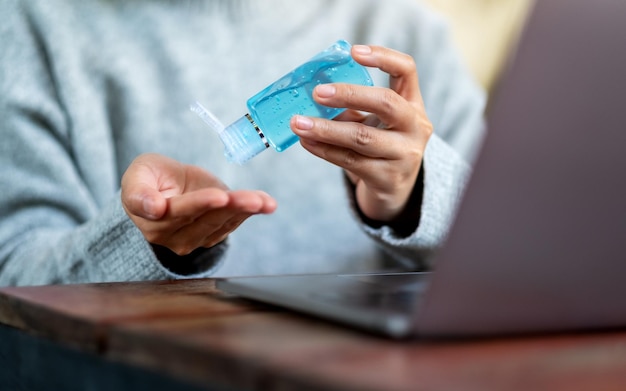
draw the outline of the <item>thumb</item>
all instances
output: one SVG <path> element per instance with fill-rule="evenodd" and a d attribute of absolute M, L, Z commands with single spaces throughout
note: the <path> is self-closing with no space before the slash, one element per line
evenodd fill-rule
<path fill-rule="evenodd" d="M 161 193 L 157 190 L 146 184 L 137 183 L 130 188 L 122 191 L 122 202 L 127 213 L 149 220 L 158 220 L 165 214 L 167 207 L 167 202 Z"/>

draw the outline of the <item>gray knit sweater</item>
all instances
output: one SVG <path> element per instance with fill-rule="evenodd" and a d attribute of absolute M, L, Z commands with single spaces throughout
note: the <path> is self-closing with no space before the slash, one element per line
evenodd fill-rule
<path fill-rule="evenodd" d="M 233 275 L 371 270 L 390 263 L 405 268 L 418 268 L 443 241 L 469 172 L 468 162 L 481 139 L 484 95 L 468 75 L 452 48 L 442 21 L 413 0 L 339 0 L 299 2 L 284 0 L 195 0 L 183 1 L 149 0 L 126 1 L 108 0 L 5 0 L 0 3 L 0 151 L 0 285 L 65 283 Z M 399 237 L 388 227 L 372 228 L 360 221 L 351 204 L 340 169 L 309 154 L 298 143 L 282 154 L 269 149 L 242 167 L 226 162 L 221 142 L 187 107 L 197 99 L 227 123 L 245 114 L 247 98 L 340 38 L 355 43 L 384 45 L 411 54 L 416 60 L 426 107 L 435 130 L 425 153 L 421 217 L 417 231 L 407 237 Z M 263 189 L 279 201 L 275 214 L 251 217 L 226 242 L 200 254 L 184 274 L 166 267 L 123 211 L 120 200 L 120 178 L 132 160 L 142 152 L 157 152 L 213 172 L 232 188 Z M 386 75 L 372 71 L 376 85 L 387 85 Z"/>

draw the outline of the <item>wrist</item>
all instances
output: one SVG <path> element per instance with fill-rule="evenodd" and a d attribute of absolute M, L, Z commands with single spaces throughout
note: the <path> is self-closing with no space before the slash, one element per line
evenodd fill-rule
<path fill-rule="evenodd" d="M 398 237 L 408 237 L 416 231 L 419 225 L 420 220 L 424 186 L 423 181 L 423 164 L 419 172 L 410 195 L 402 211 L 394 218 L 388 221 L 384 221 L 368 218 L 362 211 L 356 201 L 354 185 L 346 178 L 347 183 L 351 186 L 351 195 L 353 199 L 353 205 L 359 217 L 363 223 L 373 228 L 380 228 L 384 226 L 390 227 Z"/>

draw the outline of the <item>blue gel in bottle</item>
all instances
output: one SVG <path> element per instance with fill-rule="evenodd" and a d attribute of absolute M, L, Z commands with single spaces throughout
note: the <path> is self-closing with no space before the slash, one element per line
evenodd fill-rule
<path fill-rule="evenodd" d="M 229 161 L 242 164 L 271 146 L 278 151 L 283 151 L 298 141 L 298 136 L 291 131 L 289 123 L 292 116 L 296 114 L 331 119 L 343 112 L 346 108 L 333 108 L 317 104 L 312 97 L 313 88 L 318 84 L 338 82 L 372 86 L 373 82 L 366 68 L 354 61 L 350 54 L 351 45 L 342 39 L 250 98 L 247 102 L 249 113 L 243 116 L 232 124 L 219 131 L 220 137 L 225 146 L 225 154 Z"/>

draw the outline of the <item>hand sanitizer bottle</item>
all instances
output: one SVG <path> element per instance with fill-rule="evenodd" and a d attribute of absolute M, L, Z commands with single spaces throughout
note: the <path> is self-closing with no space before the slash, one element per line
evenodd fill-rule
<path fill-rule="evenodd" d="M 247 102 L 249 112 L 230 125 L 225 127 L 209 112 L 197 102 L 190 108 L 199 115 L 206 123 L 217 131 L 225 147 L 225 155 L 229 161 L 242 164 L 271 146 L 280 153 L 298 141 L 298 137 L 291 131 L 289 123 L 292 116 L 296 114 L 332 119 L 345 110 L 345 108 L 334 108 L 317 104 L 312 97 L 313 88 L 318 84 L 339 82 L 372 86 L 372 80 L 366 68 L 354 61 L 350 54 L 351 45 L 344 40 L 340 40 L 250 98 Z"/>

